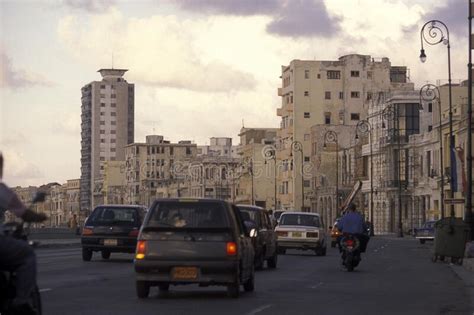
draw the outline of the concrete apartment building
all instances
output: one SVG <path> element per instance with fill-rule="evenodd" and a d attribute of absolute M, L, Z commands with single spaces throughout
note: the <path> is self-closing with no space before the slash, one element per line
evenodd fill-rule
<path fill-rule="evenodd" d="M 171 143 L 159 135 L 147 135 L 145 143 L 133 143 L 125 147 L 125 173 L 127 186 L 126 191 L 126 203 L 139 204 L 149 206 L 157 196 L 157 188 L 180 182 L 183 183 L 187 175 L 187 166 L 196 158 L 197 150 L 197 146 L 189 141 L 180 141 L 177 143 Z"/>
<path fill-rule="evenodd" d="M 203 145 L 197 147 L 197 155 L 200 156 L 202 155 L 207 156 L 219 156 L 231 158 L 237 158 L 238 156 L 237 151 L 237 147 L 232 145 L 232 138 L 224 137 L 210 137 L 210 145 Z"/>
<path fill-rule="evenodd" d="M 81 109 L 81 171 L 80 204 L 81 210 L 90 211 L 94 207 L 93 193 L 96 180 L 103 178 L 106 161 L 125 160 L 125 146 L 134 142 L 134 85 L 127 82 L 123 77 L 127 69 L 99 69 L 102 80 L 89 83 L 82 88 Z"/>
<path fill-rule="evenodd" d="M 287 66 L 282 66 L 282 87 L 278 89 L 278 95 L 282 97 L 282 106 L 277 109 L 277 115 L 281 117 L 281 125 L 277 137 L 279 141 L 277 145 L 277 158 L 285 165 L 290 165 L 283 172 L 278 180 L 279 191 L 278 198 L 283 209 L 295 209 L 309 211 L 311 203 L 307 197 L 302 204 L 301 166 L 302 154 L 304 163 L 310 162 L 311 138 L 310 127 L 317 124 L 338 125 L 356 125 L 360 119 L 366 119 L 369 105 L 375 99 L 387 92 L 398 89 L 413 89 L 413 84 L 408 82 L 407 67 L 393 67 L 387 57 L 377 60 L 366 55 L 354 54 L 340 57 L 337 61 L 320 61 L 294 60 Z M 304 189 L 310 191 L 311 187 L 311 173 L 304 177 Z M 292 152 L 292 144 L 295 140 L 302 144 L 302 153 L 298 151 Z"/>
<path fill-rule="evenodd" d="M 238 152 L 241 163 L 237 172 L 234 176 L 238 183 L 234 192 L 235 196 L 235 202 L 241 204 L 253 204 L 270 209 L 276 209 L 280 208 L 280 203 L 277 198 L 278 194 L 276 185 L 277 178 L 282 170 L 282 166 L 276 158 L 276 149 L 275 145 L 278 128 L 243 128 L 239 131 L 240 141 Z"/>

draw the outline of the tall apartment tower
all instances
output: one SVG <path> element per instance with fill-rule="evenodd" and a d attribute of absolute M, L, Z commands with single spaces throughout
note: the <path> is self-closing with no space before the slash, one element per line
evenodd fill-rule
<path fill-rule="evenodd" d="M 362 119 L 366 119 L 369 106 L 390 91 L 396 90 L 413 89 L 413 84 L 408 81 L 407 67 L 393 67 L 388 58 L 375 59 L 368 55 L 350 54 L 333 61 L 303 60 L 292 60 L 288 66 L 282 66 L 281 81 L 282 85 L 277 91 L 282 100 L 282 105 L 277 110 L 277 116 L 281 116 L 281 123 L 277 138 L 277 159 L 282 162 L 283 169 L 278 181 L 279 190 L 278 207 L 285 209 L 292 209 L 310 211 L 310 201 L 306 192 L 311 190 L 310 183 L 311 175 L 305 173 L 304 179 L 301 178 L 302 160 L 305 166 L 309 166 L 311 153 L 310 132 L 310 127 L 317 124 L 336 125 L 355 125 Z M 295 140 L 302 144 L 302 151 L 292 151 L 292 144 Z M 305 192 L 304 202 L 302 192 L 303 188 Z"/>
<path fill-rule="evenodd" d="M 94 205 L 92 196 L 95 182 L 103 176 L 105 161 L 125 160 L 125 146 L 134 142 L 134 84 L 130 84 L 122 77 L 127 70 L 123 69 L 101 69 L 97 71 L 102 75 L 102 80 L 89 83 L 82 88 L 81 107 L 81 172 L 80 195 L 80 206 L 82 211 L 91 211 Z"/>

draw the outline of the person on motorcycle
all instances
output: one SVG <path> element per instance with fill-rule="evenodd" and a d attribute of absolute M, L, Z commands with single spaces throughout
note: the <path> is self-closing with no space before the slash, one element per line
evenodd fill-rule
<path fill-rule="evenodd" d="M 3 156 L 0 151 L 0 270 L 10 271 L 16 273 L 16 296 L 12 303 L 12 308 L 14 314 L 25 314 L 32 313 L 33 309 L 30 303 L 30 296 L 36 285 L 36 258 L 33 250 L 26 242 L 9 237 L 4 235 L 2 226 L 4 219 L 4 214 L 7 210 L 27 222 L 40 222 L 46 219 L 45 214 L 38 214 L 31 210 L 26 208 L 25 206 L 14 192 L 2 182 L 3 172 Z"/>
<path fill-rule="evenodd" d="M 343 233 L 351 234 L 358 238 L 360 242 L 360 251 L 365 252 L 369 238 L 367 234 L 367 227 L 363 216 L 358 212 L 354 203 L 350 203 L 348 207 L 345 215 L 341 218 L 337 224 L 337 228 Z M 340 240 L 339 238 L 338 244 Z"/>

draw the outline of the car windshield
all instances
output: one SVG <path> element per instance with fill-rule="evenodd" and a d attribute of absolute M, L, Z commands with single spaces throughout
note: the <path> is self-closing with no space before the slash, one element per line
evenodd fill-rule
<path fill-rule="evenodd" d="M 226 211 L 221 203 L 211 202 L 160 202 L 162 203 L 157 203 L 151 211 L 150 217 L 146 226 L 159 227 L 188 228 L 225 228 L 230 226 Z"/>
<path fill-rule="evenodd" d="M 244 221 L 249 219 L 254 221 L 254 222 L 258 223 L 259 219 L 258 218 L 258 210 L 240 206 L 238 207 L 241 213 L 241 216 Z"/>
<path fill-rule="evenodd" d="M 320 221 L 319 217 L 315 215 L 299 214 L 284 214 L 283 216 L 282 214 L 279 225 L 294 225 L 305 226 L 320 227 Z"/>
<path fill-rule="evenodd" d="M 139 218 L 137 209 L 133 208 L 119 207 L 100 207 L 95 209 L 87 221 L 87 225 L 135 225 L 139 224 Z"/>

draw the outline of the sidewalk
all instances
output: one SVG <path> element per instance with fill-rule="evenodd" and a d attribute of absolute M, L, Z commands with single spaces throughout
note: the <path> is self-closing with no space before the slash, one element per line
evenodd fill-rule
<path fill-rule="evenodd" d="M 33 237 L 32 241 L 34 241 L 38 242 L 37 248 L 53 248 L 70 247 L 75 246 L 79 247 L 81 243 L 81 242 L 80 238 L 62 239 L 34 239 Z"/>

